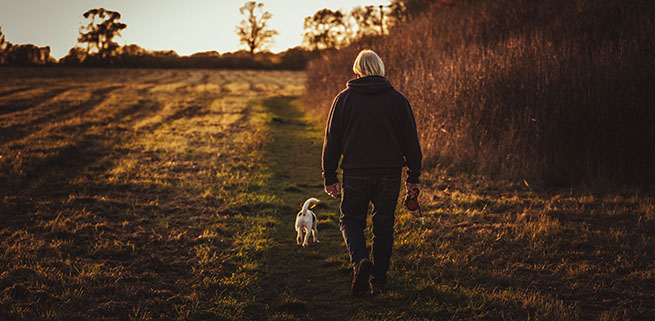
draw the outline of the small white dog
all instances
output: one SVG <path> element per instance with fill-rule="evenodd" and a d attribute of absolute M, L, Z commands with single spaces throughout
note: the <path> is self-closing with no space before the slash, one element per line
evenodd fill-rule
<path fill-rule="evenodd" d="M 319 242 L 317 238 L 317 220 L 316 216 L 313 211 L 309 209 L 314 207 L 311 205 L 320 201 L 315 198 L 308 198 L 304 203 L 301 211 L 297 215 L 295 223 L 295 228 L 297 232 L 297 244 L 301 246 L 301 241 L 303 240 L 303 232 L 305 233 L 304 240 L 302 246 L 305 247 L 309 245 L 310 230 L 313 237 L 314 242 Z"/>

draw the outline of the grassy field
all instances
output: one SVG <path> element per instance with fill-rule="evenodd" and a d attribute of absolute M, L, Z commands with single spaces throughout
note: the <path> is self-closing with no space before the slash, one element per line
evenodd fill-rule
<path fill-rule="evenodd" d="M 524 182 L 491 181 L 477 177 L 450 177 L 436 170 L 426 169 L 422 195 L 426 228 L 402 208 L 397 211 L 396 240 L 388 293 L 379 297 L 351 298 L 348 289 L 351 271 L 337 224 L 338 202 L 322 194 L 320 159 L 323 124 L 293 97 L 303 94 L 303 73 L 187 70 L 31 69 L 4 69 L 0 72 L 0 320 L 10 320 L 516 320 L 652 320 L 655 315 L 655 198 L 637 193 L 594 194 L 571 190 L 542 191 Z M 304 249 L 296 247 L 293 221 L 302 201 L 311 196 L 323 200 L 316 209 L 320 242 Z"/>

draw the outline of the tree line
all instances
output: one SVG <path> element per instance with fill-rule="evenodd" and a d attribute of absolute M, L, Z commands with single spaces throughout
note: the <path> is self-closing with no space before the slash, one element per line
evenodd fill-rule
<path fill-rule="evenodd" d="M 367 6 L 357 6 L 349 11 L 322 9 L 318 11 L 313 15 L 304 19 L 304 30 L 303 45 L 310 50 L 340 49 L 365 38 L 386 36 L 394 29 L 402 26 L 414 17 L 434 8 L 445 6 L 452 6 L 451 0 L 392 0 L 389 5 Z"/>
<path fill-rule="evenodd" d="M 189 56 L 179 56 L 174 50 L 156 51 L 147 50 L 135 44 L 121 46 L 114 41 L 128 27 L 121 20 L 120 12 L 100 8 L 91 9 L 81 14 L 89 23 L 80 27 L 76 45 L 59 62 L 50 56 L 50 46 L 40 47 L 30 44 L 13 44 L 6 41 L 0 26 L 0 65 L 51 65 L 55 64 L 89 66 L 215 68 L 270 69 L 303 69 L 309 60 L 319 55 L 321 51 L 344 47 L 356 40 L 366 37 L 383 35 L 400 22 L 405 20 L 415 12 L 419 12 L 431 2 L 426 0 L 393 0 L 389 6 L 373 6 L 355 7 L 349 12 L 337 10 L 323 9 L 304 19 L 304 33 L 302 45 L 277 54 L 271 53 L 268 49 L 273 43 L 278 31 L 269 27 L 268 23 L 273 15 L 263 9 L 264 4 L 249 0 L 239 10 L 244 19 L 236 27 L 235 31 L 246 50 L 222 54 L 215 51 L 197 53 Z"/>
<path fill-rule="evenodd" d="M 304 19 L 303 48 L 312 51 L 317 51 L 342 48 L 363 38 L 387 35 L 392 29 L 407 21 L 416 15 L 435 6 L 452 5 L 450 1 L 443 0 L 439 1 L 431 0 L 393 0 L 389 5 L 367 6 L 355 6 L 351 11 L 333 10 L 325 8 Z M 265 50 L 273 41 L 273 37 L 278 34 L 276 30 L 268 29 L 267 24 L 272 17 L 271 13 L 263 10 L 263 3 L 258 3 L 254 1 L 248 1 L 240 10 L 241 14 L 247 14 L 246 19 L 242 20 L 237 30 L 241 43 L 247 45 L 251 53 L 260 50 Z"/>
<path fill-rule="evenodd" d="M 32 44 L 13 44 L 7 41 L 5 36 L 2 31 L 2 27 L 0 25 L 0 65 L 28 65 L 35 64 L 39 65 L 55 63 L 55 59 L 50 56 L 50 47 L 38 47 Z"/>

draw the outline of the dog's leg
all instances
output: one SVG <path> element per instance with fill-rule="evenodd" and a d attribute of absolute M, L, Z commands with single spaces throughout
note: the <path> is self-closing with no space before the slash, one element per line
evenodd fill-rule
<path fill-rule="evenodd" d="M 303 244 L 303 247 L 307 247 L 309 244 L 310 233 L 309 229 L 305 228 L 305 234 L 306 232 Z"/>
<path fill-rule="evenodd" d="M 317 229 L 315 228 L 312 229 L 312 234 L 314 242 L 319 243 L 321 242 L 317 239 Z"/>
<path fill-rule="evenodd" d="M 297 245 L 300 246 L 303 239 L 302 234 L 302 228 L 298 228 L 297 231 Z"/>
<path fill-rule="evenodd" d="M 311 227 L 314 242 L 319 243 L 320 243 L 317 238 L 317 220 L 316 216 L 312 211 L 312 229 Z"/>

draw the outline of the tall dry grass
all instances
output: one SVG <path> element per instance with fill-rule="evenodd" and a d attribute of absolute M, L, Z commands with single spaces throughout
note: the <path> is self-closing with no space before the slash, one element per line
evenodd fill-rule
<path fill-rule="evenodd" d="M 638 186 L 655 182 L 655 82 L 655 3 L 650 1 L 592 0 L 563 0 L 549 1 L 511 0 L 489 1 L 463 0 L 448 8 L 436 7 L 429 13 L 395 29 L 389 37 L 364 39 L 342 50 L 329 53 L 309 64 L 305 103 L 325 115 L 332 99 L 352 76 L 351 65 L 358 51 L 367 47 L 377 51 L 385 62 L 388 77 L 397 88 L 408 96 L 416 115 L 425 159 L 424 168 L 439 166 L 518 178 L 549 185 L 587 184 L 597 186 L 620 184 Z"/>

